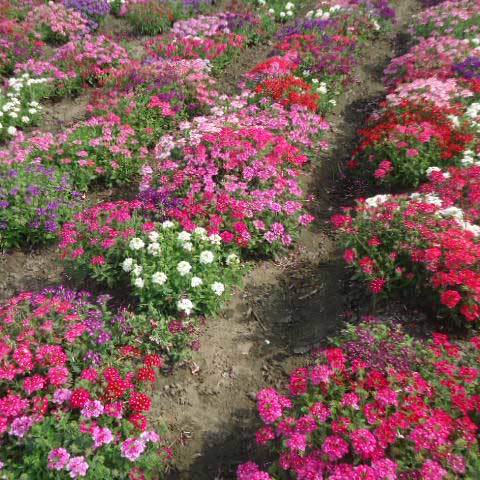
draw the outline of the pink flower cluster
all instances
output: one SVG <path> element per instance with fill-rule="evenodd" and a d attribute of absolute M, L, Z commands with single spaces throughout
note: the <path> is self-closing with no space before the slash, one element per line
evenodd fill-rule
<path fill-rule="evenodd" d="M 88 21 L 77 11 L 66 7 L 61 3 L 48 2 L 50 3 L 41 5 L 30 11 L 25 21 L 32 23 L 42 34 L 42 28 L 46 28 L 51 32 L 65 39 L 65 41 L 72 40 L 89 32 Z"/>
<path fill-rule="evenodd" d="M 398 352 L 403 356 L 405 348 L 413 349 L 421 366 L 421 371 L 410 365 L 407 370 L 390 367 L 386 373 L 363 361 L 392 333 L 391 326 L 382 326 L 383 333 L 375 340 L 378 331 L 367 323 L 359 326 L 370 334 L 368 350 L 360 350 L 360 339 L 365 334 L 359 330 L 340 338 L 348 344 L 348 349 L 329 348 L 318 354 L 317 367 L 297 369 L 290 376 L 290 395 L 284 396 L 270 388 L 258 393 L 259 414 L 265 424 L 257 433 L 257 442 L 268 445 L 277 453 L 276 460 L 271 469 L 273 478 L 252 462 L 241 465 L 236 473 L 239 480 L 265 479 L 276 478 L 284 472 L 298 480 L 315 479 L 345 480 L 351 479 L 392 480 L 407 477 L 427 479 L 467 478 L 476 467 L 466 464 L 471 450 L 478 451 L 478 426 L 474 420 L 480 408 L 480 398 L 478 394 L 479 360 L 479 343 L 476 337 L 469 342 L 454 343 L 445 335 L 436 333 L 427 345 L 402 335 L 396 339 L 405 346 Z M 327 380 L 319 384 L 315 379 L 314 370 L 322 365 L 331 372 Z"/>

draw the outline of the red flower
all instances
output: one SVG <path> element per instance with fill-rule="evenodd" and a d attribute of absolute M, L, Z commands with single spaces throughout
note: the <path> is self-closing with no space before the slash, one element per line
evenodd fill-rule
<path fill-rule="evenodd" d="M 76 388 L 72 393 L 70 400 L 71 407 L 74 408 L 80 409 L 84 407 L 87 402 L 91 399 L 90 394 L 86 389 L 82 388 Z"/>
<path fill-rule="evenodd" d="M 128 418 L 129 422 L 133 424 L 138 430 L 145 431 L 147 427 L 147 420 L 145 416 L 139 413 L 134 413 Z"/>
<path fill-rule="evenodd" d="M 447 290 L 443 292 L 442 293 L 440 299 L 441 303 L 451 309 L 452 309 L 460 302 L 462 298 L 461 296 L 457 291 L 453 290 Z"/>
<path fill-rule="evenodd" d="M 138 413 L 145 411 L 147 412 L 150 410 L 152 402 L 149 396 L 142 393 L 136 392 L 132 392 L 129 403 L 130 407 L 133 412 Z"/>

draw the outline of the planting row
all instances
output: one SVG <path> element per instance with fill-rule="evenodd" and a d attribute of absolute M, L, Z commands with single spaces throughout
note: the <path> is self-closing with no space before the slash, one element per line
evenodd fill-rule
<path fill-rule="evenodd" d="M 480 24 L 477 1 L 444 2 L 417 15 L 410 31 L 417 42 L 408 53 L 395 59 L 385 71 L 385 81 L 390 91 L 379 111 L 372 115 L 366 128 L 362 130 L 360 144 L 348 166 L 363 178 L 374 183 L 385 193 L 358 202 L 355 208 L 333 218 L 336 227 L 340 228 L 346 246 L 345 259 L 369 285 L 370 291 L 376 296 L 387 296 L 393 293 L 401 293 L 422 299 L 422 303 L 432 309 L 437 316 L 457 323 L 477 321 L 480 315 L 479 302 L 479 240 L 478 211 L 480 116 L 480 51 L 478 35 Z M 405 192 L 393 196 L 387 193 L 388 187 Z"/>
<path fill-rule="evenodd" d="M 413 16 L 410 32 L 416 43 L 407 54 L 393 60 L 385 71 L 386 99 L 360 132 L 360 142 L 348 166 L 351 175 L 381 192 L 370 198 L 358 200 L 356 206 L 332 218 L 334 226 L 339 229 L 345 249 L 344 259 L 375 297 L 391 299 L 394 295 L 416 300 L 442 328 L 446 320 L 475 323 L 479 317 L 479 191 L 480 182 L 479 145 L 480 81 L 478 37 L 480 26 L 479 1 L 466 0 L 453 2 L 424 2 L 435 5 Z M 268 471 L 251 461 L 238 467 L 238 480 L 299 479 L 369 479 L 376 480 L 477 478 L 479 469 L 479 336 L 468 335 L 467 339 L 454 340 L 439 332 L 421 340 L 407 335 L 399 323 L 368 317 L 359 324 L 349 326 L 331 342 L 331 346 L 314 353 L 311 366 L 292 371 L 287 394 L 268 387 L 257 395 L 258 411 L 264 425 L 256 434 L 257 444 L 267 446 L 272 456 Z"/>
<path fill-rule="evenodd" d="M 133 312 L 112 312 L 104 295 L 95 301 L 90 296 L 59 287 L 36 293 L 23 292 L 0 309 L 0 437 L 2 474 L 7 478 L 161 478 L 172 455 L 165 439 L 153 431 L 160 425 L 148 421 L 153 384 L 167 362 L 179 360 L 199 345 L 195 336 L 202 318 L 214 315 L 243 275 L 245 257 L 268 254 L 290 247 L 300 228 L 314 220 L 308 212 L 309 198 L 298 179 L 321 149 L 329 148 L 324 136 L 330 125 L 323 117 L 335 104 L 335 98 L 355 80 L 357 56 L 367 41 L 390 26 L 393 12 L 385 2 L 353 2 L 340 7 L 325 2 L 302 18 L 283 27 L 283 22 L 298 15 L 294 3 L 260 2 L 254 9 L 247 3 L 220 14 L 206 2 L 133 2 L 104 4 L 89 1 L 33 5 L 28 15 L 25 8 L 6 4 L 5 30 L 9 32 L 4 72 L 10 76 L 2 105 L 0 219 L 0 245 L 5 250 L 57 243 L 59 257 L 76 277 L 89 277 L 116 291 L 129 292 Z M 41 120 L 42 103 L 81 93 L 92 95 L 85 119 L 56 133 L 28 128 Z M 248 72 L 239 84 L 237 95 L 219 94 L 221 74 L 244 48 L 264 39 L 273 39 L 272 57 Z M 125 16 L 134 30 L 151 36 L 134 49 L 98 32 L 108 11 Z M 128 188 L 136 198 L 95 204 L 91 193 L 105 186 Z M 19 43 L 31 47 L 27 53 L 16 49 Z"/>

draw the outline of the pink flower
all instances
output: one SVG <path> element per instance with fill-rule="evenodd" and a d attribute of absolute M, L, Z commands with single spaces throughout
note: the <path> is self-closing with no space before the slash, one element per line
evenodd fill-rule
<path fill-rule="evenodd" d="M 101 402 L 97 400 L 92 401 L 90 400 L 85 404 L 81 411 L 81 413 L 84 417 L 89 418 L 95 418 L 99 416 L 103 413 L 104 409 L 104 408 Z"/>
<path fill-rule="evenodd" d="M 377 446 L 377 442 L 375 437 L 369 430 L 365 429 L 360 429 L 355 431 L 350 434 L 350 439 L 353 445 L 354 450 L 358 454 L 363 458 L 369 458 L 375 450 Z"/>
<path fill-rule="evenodd" d="M 33 425 L 33 421 L 31 417 L 25 416 L 21 416 L 23 417 L 18 417 L 14 419 L 10 426 L 10 432 L 9 430 L 10 435 L 17 436 L 15 437 L 23 438 Z"/>
<path fill-rule="evenodd" d="M 72 393 L 69 389 L 57 389 L 54 393 L 52 401 L 57 404 L 61 404 L 65 402 L 70 400 Z"/>
<path fill-rule="evenodd" d="M 336 461 L 342 458 L 348 453 L 349 449 L 348 443 L 339 436 L 331 435 L 333 436 L 327 436 L 324 441 L 322 447 L 322 452 L 326 454 L 331 461 Z"/>
<path fill-rule="evenodd" d="M 53 367 L 49 369 L 47 376 L 51 384 L 57 387 L 62 385 L 68 381 L 69 377 L 69 372 L 67 368 L 63 367 Z"/>
<path fill-rule="evenodd" d="M 70 455 L 66 449 L 62 448 L 58 448 L 51 451 L 48 457 L 48 468 L 54 470 L 63 470 L 67 464 L 70 459 Z"/>
<path fill-rule="evenodd" d="M 101 428 L 95 425 L 92 429 L 92 437 L 94 441 L 94 448 L 97 448 L 103 445 L 110 444 L 113 440 L 113 435 L 109 428 Z"/>
<path fill-rule="evenodd" d="M 145 449 L 145 442 L 140 439 L 129 438 L 123 442 L 121 446 L 121 456 L 133 462 L 139 458 Z"/>
<path fill-rule="evenodd" d="M 72 457 L 69 461 L 66 468 L 69 472 L 70 477 L 73 479 L 86 476 L 87 471 L 89 467 L 88 463 L 84 460 L 86 459 L 82 456 L 78 456 L 76 457 Z"/>
<path fill-rule="evenodd" d="M 247 463 L 240 465 L 237 470 L 237 480 L 272 480 L 268 473 L 261 471 L 255 463 L 251 462 L 247 462 Z"/>
<path fill-rule="evenodd" d="M 427 460 L 424 464 L 421 470 L 422 478 L 424 480 L 441 480 L 447 476 L 448 472 L 441 467 L 437 462 L 431 460 Z"/>
<path fill-rule="evenodd" d="M 419 153 L 417 149 L 413 148 L 411 148 L 407 150 L 406 154 L 408 158 L 412 158 L 417 157 Z"/>
<path fill-rule="evenodd" d="M 322 383 L 328 384 L 333 373 L 332 369 L 326 365 L 317 365 L 311 369 L 310 373 L 311 381 L 313 385 L 318 385 Z"/>

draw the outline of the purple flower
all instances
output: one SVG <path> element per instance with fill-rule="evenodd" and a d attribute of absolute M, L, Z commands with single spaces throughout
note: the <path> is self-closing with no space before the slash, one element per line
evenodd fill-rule
<path fill-rule="evenodd" d="M 26 416 L 22 416 L 14 419 L 10 427 L 10 432 L 9 430 L 10 435 L 17 436 L 15 437 L 23 438 L 30 429 L 34 423 L 31 417 Z"/>
<path fill-rule="evenodd" d="M 68 389 L 57 389 L 54 393 L 53 398 L 53 402 L 57 404 L 61 404 L 66 402 L 66 401 L 70 400 L 72 394 L 70 390 Z"/>

